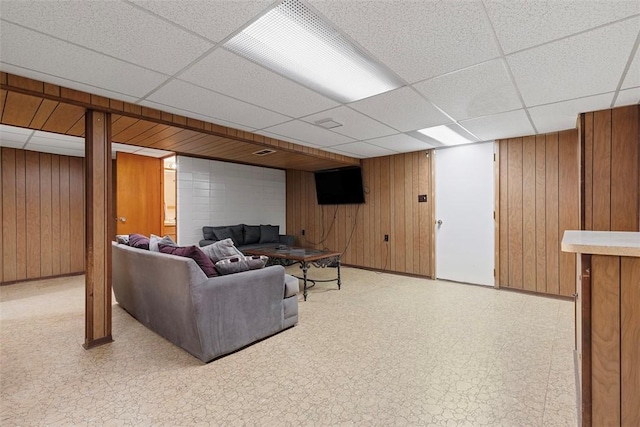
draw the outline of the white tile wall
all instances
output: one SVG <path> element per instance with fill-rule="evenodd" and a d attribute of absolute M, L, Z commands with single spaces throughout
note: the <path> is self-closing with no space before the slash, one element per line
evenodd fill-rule
<path fill-rule="evenodd" d="M 179 156 L 177 156 L 177 221 L 178 243 L 182 245 L 197 244 L 202 238 L 202 227 L 207 225 L 211 226 L 245 224 L 253 225 L 264 224 L 279 225 L 281 234 L 286 233 L 286 172 L 282 170 Z"/>

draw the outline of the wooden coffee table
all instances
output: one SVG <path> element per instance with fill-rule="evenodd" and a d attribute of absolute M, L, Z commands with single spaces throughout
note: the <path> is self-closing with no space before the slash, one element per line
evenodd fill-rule
<path fill-rule="evenodd" d="M 341 253 L 339 252 L 297 247 L 290 247 L 274 246 L 274 247 L 254 249 L 249 249 L 242 252 L 251 255 L 263 255 L 269 257 L 271 262 L 277 264 L 291 265 L 298 263 L 303 272 L 303 277 L 298 279 L 302 279 L 304 284 L 303 293 L 304 300 L 306 301 L 307 295 L 308 281 L 314 284 L 317 282 L 328 282 L 337 281 L 338 289 L 341 289 L 340 262 Z M 323 268 L 335 263 L 337 267 L 337 278 L 325 280 L 309 279 L 307 276 L 309 266 L 312 265 Z M 288 262 L 280 262 L 282 261 L 290 261 Z"/>

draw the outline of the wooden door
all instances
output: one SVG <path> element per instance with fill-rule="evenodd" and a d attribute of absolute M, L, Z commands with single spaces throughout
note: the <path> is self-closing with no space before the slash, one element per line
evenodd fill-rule
<path fill-rule="evenodd" d="M 117 234 L 127 234 L 138 233 L 148 236 L 152 234 L 161 235 L 162 229 L 162 176 L 163 168 L 161 159 L 150 157 L 118 152 L 116 159 L 116 208 Z"/>

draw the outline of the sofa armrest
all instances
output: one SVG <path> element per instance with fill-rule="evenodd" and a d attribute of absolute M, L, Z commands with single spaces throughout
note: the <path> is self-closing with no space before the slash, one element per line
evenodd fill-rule
<path fill-rule="evenodd" d="M 279 235 L 279 243 L 288 246 L 294 246 L 295 242 L 295 236 L 291 235 Z"/>
<path fill-rule="evenodd" d="M 198 330 L 205 360 L 210 360 L 239 349 L 261 338 L 274 334 L 284 328 L 283 300 L 285 283 L 283 266 L 270 266 L 262 269 L 210 278 L 198 284 L 192 286 L 192 295 Z"/>

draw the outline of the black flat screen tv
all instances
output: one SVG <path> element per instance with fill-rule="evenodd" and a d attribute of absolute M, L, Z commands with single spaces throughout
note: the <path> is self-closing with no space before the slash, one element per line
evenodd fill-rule
<path fill-rule="evenodd" d="M 361 169 L 360 167 L 350 167 L 320 171 L 315 172 L 315 183 L 318 205 L 359 204 L 364 203 L 364 192 Z"/>

